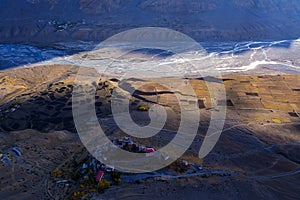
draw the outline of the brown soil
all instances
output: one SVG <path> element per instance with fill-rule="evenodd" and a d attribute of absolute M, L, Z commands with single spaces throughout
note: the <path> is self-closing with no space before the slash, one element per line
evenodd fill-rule
<path fill-rule="evenodd" d="M 88 153 L 82 145 L 76 132 L 72 112 L 72 94 L 74 79 L 77 71 L 77 67 L 57 65 L 22 69 L 0 72 L 1 105 L 0 132 L 0 153 L 6 154 L 12 165 L 1 163 L 0 168 L 0 199 L 56 199 L 71 198 L 74 192 L 78 190 L 88 192 L 85 196 L 97 199 L 216 199 L 224 198 L 229 199 L 297 199 L 299 195 L 300 144 L 300 123 L 299 75 L 274 75 L 270 76 L 252 75 L 243 76 L 229 75 L 218 79 L 224 81 L 227 94 L 227 101 L 219 103 L 225 103 L 228 107 L 225 127 L 219 141 L 211 153 L 203 159 L 198 158 L 198 152 L 205 135 L 211 112 L 214 108 L 210 101 L 210 97 L 204 82 L 201 78 L 195 78 L 187 79 L 194 89 L 200 103 L 199 110 L 202 116 L 197 136 L 190 148 L 179 160 L 158 173 L 168 171 L 168 175 L 163 174 L 133 181 L 125 181 L 120 185 L 114 185 L 102 195 L 80 186 L 80 181 L 73 180 L 71 176 L 72 170 L 78 169 L 86 158 Z M 156 80 L 125 80 L 126 84 L 133 88 L 139 87 L 131 99 L 130 109 L 133 119 L 139 124 L 149 124 L 148 112 L 143 112 L 136 109 L 140 106 L 150 107 L 155 104 L 163 105 L 167 109 L 168 117 L 166 129 L 176 131 L 179 123 L 179 109 L 175 94 L 163 87 L 152 83 Z M 115 79 L 111 80 L 107 77 L 102 77 L 98 83 L 94 83 L 95 88 L 97 118 L 111 120 L 110 104 L 112 91 L 117 88 L 121 99 L 127 96 L 125 88 L 117 84 Z M 172 138 L 171 134 L 167 133 L 158 135 L 148 140 L 134 138 L 135 142 L 158 148 L 167 144 Z M 113 124 L 104 128 L 110 138 L 118 138 L 126 135 Z M 18 156 L 10 149 L 15 146 L 19 147 L 22 152 L 22 156 Z M 64 175 L 57 177 L 53 176 L 53 172 L 56 168 L 62 171 Z M 56 182 L 63 179 L 68 179 L 68 186 Z M 177 82 L 176 78 L 171 78 L 167 81 Z M 194 103 L 189 98 L 185 103 Z M 132 178 L 134 175 L 123 174 Z M 193 167 L 202 167 L 197 170 Z M 185 91 L 178 95 L 184 95 Z"/>

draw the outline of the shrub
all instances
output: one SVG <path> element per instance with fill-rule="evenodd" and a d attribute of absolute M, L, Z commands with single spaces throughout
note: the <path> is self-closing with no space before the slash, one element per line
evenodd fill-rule
<path fill-rule="evenodd" d="M 104 180 L 101 180 L 98 184 L 98 191 L 102 193 L 103 192 L 111 186 L 111 183 L 109 181 L 102 179 Z"/>
<path fill-rule="evenodd" d="M 51 176 L 58 178 L 62 176 L 63 175 L 62 171 L 58 168 L 56 168 L 51 172 Z"/>
<path fill-rule="evenodd" d="M 111 172 L 111 174 L 110 175 L 113 181 L 116 185 L 120 185 L 122 181 L 121 180 L 120 173 L 118 172 Z"/>
<path fill-rule="evenodd" d="M 83 191 L 75 191 L 73 194 L 73 198 L 71 199 L 75 200 L 79 199 L 85 195 L 85 192 Z"/>
<path fill-rule="evenodd" d="M 78 181 L 79 180 L 81 176 L 80 173 L 72 172 L 71 176 L 72 180 Z"/>
<path fill-rule="evenodd" d="M 120 185 L 122 182 L 121 178 L 117 178 L 119 179 L 115 179 L 113 180 L 116 185 Z"/>
<path fill-rule="evenodd" d="M 95 184 L 96 182 L 94 181 L 96 181 L 95 178 L 95 177 L 94 173 L 91 169 L 88 174 L 88 178 L 87 182 L 90 184 Z"/>
<path fill-rule="evenodd" d="M 148 111 L 149 109 L 149 107 L 145 106 L 139 106 L 138 109 L 140 111 Z"/>

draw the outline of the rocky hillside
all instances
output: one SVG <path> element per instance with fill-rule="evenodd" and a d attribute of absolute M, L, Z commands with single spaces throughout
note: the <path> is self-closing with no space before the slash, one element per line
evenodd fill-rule
<path fill-rule="evenodd" d="M 296 0 L 284 1 L 286 0 L 230 0 L 226 1 L 220 0 L 112 0 L 15 0 L 13 4 L 8 0 L 2 0 L 0 3 L 0 43 L 28 43 L 32 42 L 39 43 L 44 43 L 74 40 L 102 40 L 121 31 L 136 27 L 153 26 L 168 27 L 185 33 L 198 40 L 241 40 L 264 39 L 285 39 L 298 38 L 300 30 L 300 2 Z"/>

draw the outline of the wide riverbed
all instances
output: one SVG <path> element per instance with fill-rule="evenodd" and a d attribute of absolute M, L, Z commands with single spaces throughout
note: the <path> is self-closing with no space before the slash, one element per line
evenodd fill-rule
<path fill-rule="evenodd" d="M 146 55 L 144 51 L 136 51 L 134 56 L 128 56 L 124 58 L 116 60 L 111 59 L 112 52 L 104 52 L 98 54 L 97 65 L 104 68 L 112 73 L 116 73 L 119 71 L 132 71 L 139 70 L 153 72 L 168 72 L 172 71 L 171 75 L 181 74 L 195 74 L 205 72 L 229 73 L 234 72 L 242 72 L 250 70 L 254 70 L 263 67 L 273 70 L 296 74 L 300 73 L 300 39 L 294 40 L 266 41 L 223 42 L 199 42 L 203 48 L 200 53 L 199 51 L 188 52 L 188 60 L 169 52 L 153 50 L 147 50 Z M 19 67 L 49 64 L 69 64 L 82 66 L 94 66 L 96 61 L 90 62 L 89 58 L 82 59 L 82 55 L 92 55 L 99 43 L 93 42 L 87 42 L 77 41 L 79 42 L 60 43 L 44 46 L 37 46 L 21 44 L 0 44 L 0 70 Z M 187 60 L 191 64 L 187 66 L 184 64 Z M 143 60 L 135 58 L 141 57 L 141 53 Z M 202 63 L 204 56 L 206 61 Z M 167 67 L 172 66 L 172 70 Z"/>

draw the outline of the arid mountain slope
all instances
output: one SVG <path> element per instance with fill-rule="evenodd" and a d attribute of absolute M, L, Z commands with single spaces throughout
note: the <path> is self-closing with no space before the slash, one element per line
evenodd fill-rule
<path fill-rule="evenodd" d="M 226 1 L 216 0 L 191 0 L 187 1 L 181 0 L 97 0 L 20 0 L 16 0 L 13 4 L 8 0 L 2 0 L 0 4 L 0 42 L 5 43 L 14 43 L 27 42 L 44 43 L 75 40 L 102 40 L 121 31 L 136 27 L 153 26 L 168 27 L 185 33 L 198 40 L 240 40 L 263 39 L 277 39 L 298 38 L 300 30 L 299 28 L 300 18 L 300 2 L 296 0 L 287 1 L 281 0 L 230 0 Z"/>

